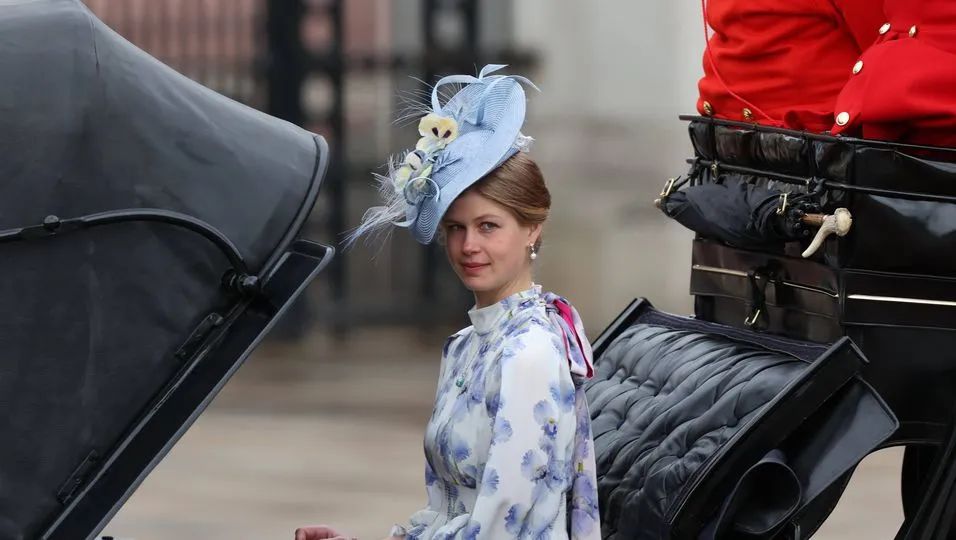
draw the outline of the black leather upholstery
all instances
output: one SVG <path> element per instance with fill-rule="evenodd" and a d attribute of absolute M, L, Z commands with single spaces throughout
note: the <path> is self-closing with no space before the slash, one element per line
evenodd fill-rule
<path fill-rule="evenodd" d="M 597 364 L 595 376 L 587 390 L 591 410 L 598 465 L 604 538 L 656 539 L 665 538 L 664 517 L 691 477 L 718 446 L 722 445 L 807 365 L 798 358 L 745 343 L 727 340 L 703 333 L 673 329 L 651 324 L 637 324 L 627 329 L 610 345 Z"/>
<path fill-rule="evenodd" d="M 657 312 L 646 300 L 636 300 L 595 342 L 596 374 L 587 387 L 595 445 L 603 538 L 610 539 L 682 539 L 771 538 L 785 528 L 819 523 L 829 514 L 850 471 L 867 454 L 884 442 L 899 426 L 886 404 L 858 375 L 866 361 L 847 338 L 828 346 L 751 332 L 709 322 Z"/>

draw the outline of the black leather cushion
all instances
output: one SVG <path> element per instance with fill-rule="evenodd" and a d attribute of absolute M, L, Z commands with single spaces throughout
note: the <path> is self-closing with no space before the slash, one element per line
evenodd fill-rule
<path fill-rule="evenodd" d="M 623 331 L 608 347 L 596 362 L 596 374 L 587 387 L 596 452 L 603 538 L 658 540 L 667 536 L 665 516 L 703 463 L 783 388 L 806 368 L 807 363 L 792 355 L 714 334 L 687 330 L 677 330 L 654 324 L 638 323 Z"/>

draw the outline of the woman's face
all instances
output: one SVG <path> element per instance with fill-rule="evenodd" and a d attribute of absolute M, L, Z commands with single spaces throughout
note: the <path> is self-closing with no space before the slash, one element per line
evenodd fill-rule
<path fill-rule="evenodd" d="M 468 190 L 457 198 L 450 206 L 442 221 L 447 256 L 454 270 L 466 287 L 480 297 L 484 294 L 495 296 L 489 301 L 495 301 L 527 287 L 531 280 L 531 267 L 528 247 L 536 242 L 540 233 L 540 225 L 527 226 L 520 224 L 514 215 L 505 207 L 484 197 L 473 190 Z"/>

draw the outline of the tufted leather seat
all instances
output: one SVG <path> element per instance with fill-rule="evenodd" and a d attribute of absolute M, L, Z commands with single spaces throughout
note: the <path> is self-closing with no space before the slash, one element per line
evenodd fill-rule
<path fill-rule="evenodd" d="M 694 524 L 694 538 L 720 514 L 724 523 L 707 535 L 720 537 L 730 530 L 750 532 L 755 538 L 779 530 L 782 524 L 824 488 L 846 472 L 896 428 L 895 420 L 878 398 L 856 381 L 857 391 L 849 398 L 857 409 L 861 403 L 875 410 L 864 449 L 856 445 L 834 462 L 825 482 L 811 482 L 800 461 L 801 451 L 787 444 L 787 435 L 799 426 L 785 423 L 758 436 L 756 427 L 790 403 L 808 406 L 800 418 L 812 417 L 817 406 L 804 399 L 785 399 L 800 379 L 810 384 L 821 375 L 811 373 L 814 359 L 827 353 L 828 347 L 747 332 L 655 311 L 641 301 L 629 320 L 620 320 L 594 343 L 597 352 L 596 373 L 587 388 L 595 444 L 604 539 L 658 539 L 674 537 L 676 517 L 703 480 L 720 468 L 737 470 L 700 507 L 709 510 Z M 755 474 L 764 491 L 759 498 L 739 496 L 748 470 Z M 735 463 L 733 447 L 750 437 L 750 455 Z M 832 407 L 815 418 L 844 415 Z M 841 424 L 841 431 L 853 423 L 852 419 Z M 778 458 L 761 461 L 770 452 Z M 813 439 L 803 434 L 800 441 Z"/>

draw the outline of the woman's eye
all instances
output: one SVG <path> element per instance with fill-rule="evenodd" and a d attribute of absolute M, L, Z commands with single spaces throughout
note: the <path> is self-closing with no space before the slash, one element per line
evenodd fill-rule
<path fill-rule="evenodd" d="M 498 225 L 494 223 L 490 222 L 483 222 L 481 225 L 481 229 L 484 231 L 489 231 L 494 229 L 498 227 Z"/>
<path fill-rule="evenodd" d="M 460 230 L 461 226 L 456 224 L 446 225 L 446 230 L 449 232 Z"/>

